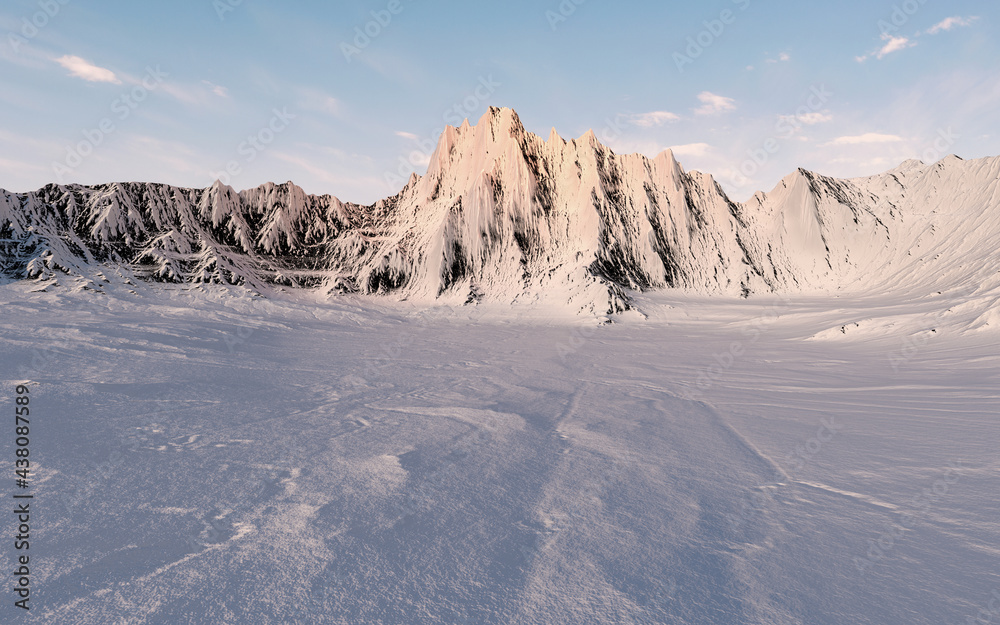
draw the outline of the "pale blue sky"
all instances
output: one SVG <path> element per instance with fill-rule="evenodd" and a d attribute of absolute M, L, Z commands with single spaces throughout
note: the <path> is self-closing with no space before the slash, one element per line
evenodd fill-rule
<path fill-rule="evenodd" d="M 446 124 L 467 116 L 476 121 L 490 105 L 514 107 L 528 129 L 547 137 L 552 126 L 564 137 L 578 137 L 591 128 L 616 151 L 651 155 L 673 146 L 685 168 L 712 172 L 736 200 L 770 188 L 798 166 L 837 176 L 865 175 L 888 169 L 907 159 L 955 153 L 967 158 L 1000 154 L 1000 8 L 994 2 L 919 0 L 822 2 L 743 0 L 688 2 L 581 0 L 487 3 L 374 0 L 349 5 L 313 0 L 181 0 L 153 3 L 128 0 L 6 0 L 0 12 L 0 187 L 24 192 L 54 181 L 94 183 L 140 179 L 202 188 L 220 176 L 238 189 L 291 179 L 311 193 L 332 193 L 347 201 L 369 202 L 397 192 L 409 171 L 423 172 L 426 151 Z M 376 34 L 366 40 L 356 29 Z"/>

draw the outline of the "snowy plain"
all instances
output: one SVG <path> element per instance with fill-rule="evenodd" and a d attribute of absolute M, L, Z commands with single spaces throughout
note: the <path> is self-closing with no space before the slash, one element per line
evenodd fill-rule
<path fill-rule="evenodd" d="M 637 296 L 640 310 L 605 326 L 588 317 L 503 305 L 432 307 L 361 297 L 320 299 L 298 292 L 264 298 L 226 287 L 109 286 L 105 294 L 16 281 L 0 286 L 0 403 L 12 405 L 16 383 L 32 384 L 36 509 L 32 610 L 27 618 L 5 598 L 0 621 L 56 624 L 321 623 L 352 625 L 565 624 L 832 624 L 913 625 L 1000 621 L 989 606 L 1000 589 L 1000 361 L 996 298 L 956 290 L 931 295 L 714 298 L 669 293 Z M 12 458 L 11 437 L 4 436 L 3 455 Z"/>

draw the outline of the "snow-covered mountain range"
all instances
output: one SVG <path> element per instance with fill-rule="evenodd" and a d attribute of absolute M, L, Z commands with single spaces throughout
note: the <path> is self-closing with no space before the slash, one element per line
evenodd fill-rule
<path fill-rule="evenodd" d="M 732 202 L 709 174 L 685 171 L 669 150 L 652 159 L 639 155 L 617 155 L 590 133 L 568 142 L 553 131 L 547 140 L 527 131 L 513 110 L 492 108 L 477 124 L 446 128 L 424 176 L 414 176 L 397 195 L 367 207 L 343 202 L 332 196 L 311 196 L 292 184 L 270 184 L 240 192 L 219 183 L 201 190 L 146 183 L 118 183 L 96 186 L 50 185 L 31 193 L 0 192 L 0 275 L 8 279 L 47 278 L 105 268 L 146 280 L 236 283 L 263 290 L 274 285 L 428 299 L 516 301 L 557 300 L 599 314 L 627 309 L 630 291 L 675 288 L 710 294 L 747 295 L 766 292 L 839 293 L 894 289 L 921 289 L 928 292 L 961 286 L 1000 288 L 1000 158 L 965 161 L 952 155 L 933 165 L 912 160 L 879 176 L 841 181 L 798 169 L 769 193 L 758 193 L 746 203 Z"/>

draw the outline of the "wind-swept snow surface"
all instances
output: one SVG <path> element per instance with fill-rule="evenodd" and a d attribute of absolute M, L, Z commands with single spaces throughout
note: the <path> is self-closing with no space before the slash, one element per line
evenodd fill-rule
<path fill-rule="evenodd" d="M 424 177 L 414 176 L 399 194 L 367 208 L 305 193 L 290 183 L 238 192 L 219 183 L 201 191 L 146 183 L 54 186 L 24 194 L 0 192 L 0 400 L 10 407 L 18 384 L 31 386 L 32 623 L 310 623 L 344 625 L 818 624 L 931 625 L 1000 617 L 1000 452 L 1000 158 L 909 163 L 879 176 L 840 181 L 801 169 L 744 204 L 732 203 L 709 175 L 685 171 L 669 151 L 654 158 L 615 154 L 589 133 L 575 140 L 531 135 L 510 109 L 493 109 L 476 124 L 446 129 Z M 13 623 L 13 601 L 4 600 L 0 621 Z"/>
<path fill-rule="evenodd" d="M 352 625 L 808 624 L 941 625 L 985 614 L 1000 586 L 1000 453 L 1000 363 L 995 303 L 972 291 L 913 297 L 700 298 L 693 296 L 636 296 L 649 317 L 601 327 L 577 318 L 492 306 L 422 310 L 381 300 L 294 301 L 256 297 L 214 287 L 135 286 L 135 292 L 77 293 L 21 282 L 0 287 L 0 396 L 10 406 L 15 382 L 31 382 L 37 518 L 32 543 L 33 623 L 312 623 Z M 14 623 L 12 601 L 4 600 L 2 621 Z M 805 176 L 788 184 L 791 194 L 810 182 Z M 987 269 L 955 266 L 956 275 Z"/>

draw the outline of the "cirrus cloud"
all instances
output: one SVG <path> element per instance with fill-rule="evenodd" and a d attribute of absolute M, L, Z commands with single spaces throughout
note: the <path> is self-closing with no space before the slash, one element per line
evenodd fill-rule
<path fill-rule="evenodd" d="M 917 43 L 904 36 L 894 36 L 888 33 L 882 34 L 882 40 L 886 42 L 880 49 L 871 53 L 861 56 L 856 57 L 856 62 L 863 63 L 873 56 L 880 60 L 888 55 L 917 45 Z"/>
<path fill-rule="evenodd" d="M 866 134 L 854 136 L 843 136 L 823 145 L 828 146 L 857 145 L 870 144 L 878 144 L 902 142 L 904 139 L 896 135 L 892 135 L 876 133 L 866 133 Z"/>
<path fill-rule="evenodd" d="M 687 157 L 701 157 L 706 155 L 712 148 L 712 146 L 706 143 L 694 143 L 692 144 L 688 144 L 670 147 L 671 152 L 676 156 Z"/>
<path fill-rule="evenodd" d="M 228 88 L 215 84 L 210 81 L 206 80 L 200 81 L 207 86 L 215 95 L 219 97 L 228 98 L 229 96 Z"/>
<path fill-rule="evenodd" d="M 645 127 L 658 127 L 663 125 L 668 122 L 672 122 L 680 120 L 679 116 L 673 113 L 666 111 L 656 111 L 652 112 L 634 115 L 630 116 L 630 122 L 636 126 Z"/>
<path fill-rule="evenodd" d="M 121 80 L 110 70 L 95 65 L 78 56 L 66 55 L 54 60 L 60 65 L 69 71 L 71 75 L 90 82 L 104 82 L 116 84 L 121 84 Z"/>
<path fill-rule="evenodd" d="M 889 36 L 886 43 L 876 54 L 877 59 L 881 59 L 889 54 L 917 45 L 906 37 L 895 37 Z"/>
<path fill-rule="evenodd" d="M 888 55 L 918 45 L 911 37 L 896 35 L 887 32 L 882 34 L 882 40 L 886 42 L 880 49 L 865 55 L 856 57 L 858 63 L 863 63 L 873 56 L 880 60 Z M 959 16 L 953 16 L 945 19 L 925 31 L 917 32 L 913 37 L 918 38 L 922 35 L 935 35 L 961 27 L 969 27 L 980 18 L 976 16 L 965 17 Z"/>
<path fill-rule="evenodd" d="M 704 105 L 694 110 L 697 115 L 712 115 L 734 110 L 736 109 L 736 103 L 734 99 L 722 96 L 706 91 L 698 94 L 698 99 Z"/>
<path fill-rule="evenodd" d="M 972 23 L 979 19 L 978 17 L 967 17 L 955 16 L 953 17 L 949 17 L 935 25 L 926 31 L 927 34 L 934 35 L 944 31 L 949 31 L 957 27 L 966 27 L 972 25 Z"/>

